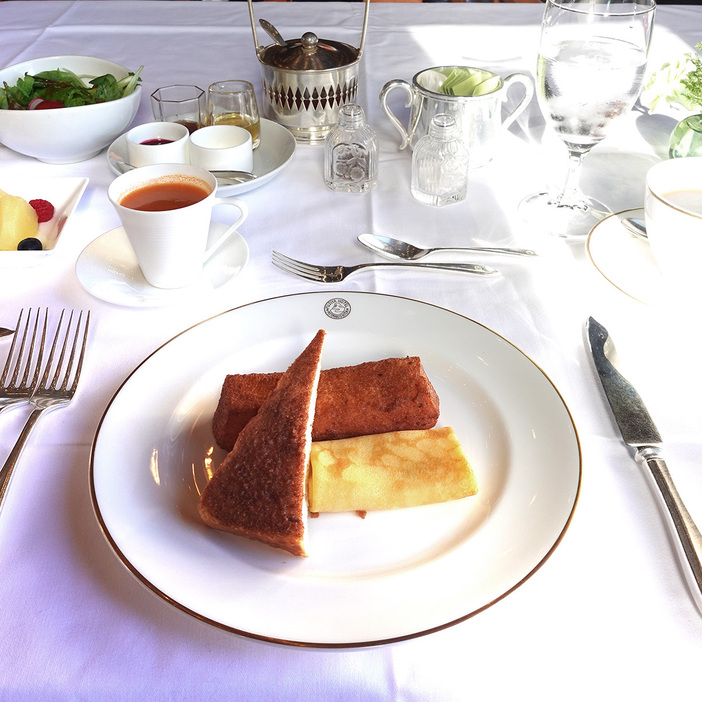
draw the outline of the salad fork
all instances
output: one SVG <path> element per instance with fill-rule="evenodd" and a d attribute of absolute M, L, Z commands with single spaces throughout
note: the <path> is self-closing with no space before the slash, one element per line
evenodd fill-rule
<path fill-rule="evenodd" d="M 61 313 L 47 362 L 37 388 L 30 400 L 33 408 L 17 441 L 0 472 L 0 507 L 1 507 L 16 464 L 34 426 L 43 412 L 70 403 L 76 391 L 84 359 L 90 320 L 90 311 L 85 316 L 81 310 L 73 333 L 71 329 L 74 315 L 73 310 L 70 314 L 53 374 L 54 359 L 62 332 L 65 310 Z"/>
<path fill-rule="evenodd" d="M 461 272 L 482 275 L 493 275 L 499 273 L 496 269 L 479 264 L 464 263 L 460 264 L 446 263 L 427 263 L 409 262 L 405 263 L 386 261 L 360 264 L 352 266 L 328 266 L 312 264 L 293 259 L 273 250 L 272 260 L 273 264 L 283 270 L 299 277 L 322 283 L 337 283 L 342 281 L 350 275 L 359 271 L 371 268 L 386 267 L 407 268 L 419 268 Z"/>
<path fill-rule="evenodd" d="M 0 381 L 0 412 L 10 406 L 29 400 L 37 384 L 43 355 L 47 324 L 48 310 L 44 310 L 44 317 L 39 345 L 35 352 L 35 347 L 39 330 L 41 309 L 36 309 L 33 326 L 31 323 L 32 309 L 30 308 L 25 318 L 23 331 L 21 331 L 25 310 L 21 309 L 16 327 L 17 331 L 13 339 L 5 366 Z M 29 341 L 29 349 L 25 354 L 25 347 Z M 19 350 L 15 356 L 15 349 L 19 344 Z M 33 366 L 34 371 L 30 378 Z"/>

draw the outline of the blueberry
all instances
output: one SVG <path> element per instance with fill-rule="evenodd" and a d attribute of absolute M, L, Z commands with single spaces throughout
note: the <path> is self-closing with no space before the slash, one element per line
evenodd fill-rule
<path fill-rule="evenodd" d="M 40 240 L 34 237 L 31 237 L 21 240 L 17 246 L 17 251 L 38 251 L 43 250 L 43 246 Z"/>

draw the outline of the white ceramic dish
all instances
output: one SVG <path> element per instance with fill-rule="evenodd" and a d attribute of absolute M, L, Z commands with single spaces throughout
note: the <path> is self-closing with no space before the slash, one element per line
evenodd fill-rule
<path fill-rule="evenodd" d="M 253 167 L 252 172 L 258 177 L 254 180 L 234 185 L 220 186 L 217 191 L 219 196 L 225 196 L 238 195 L 260 187 L 276 177 L 290 161 L 295 152 L 296 142 L 290 131 L 272 120 L 261 119 L 261 141 L 259 147 L 253 151 Z M 127 152 L 126 133 L 115 140 L 108 149 L 107 156 L 108 164 L 113 173 L 119 175 L 121 172 L 117 166 L 118 161 L 128 161 Z"/>
<path fill-rule="evenodd" d="M 84 161 L 98 154 L 118 135 L 127 129 L 136 115 L 140 102 L 142 88 L 139 84 L 131 94 L 116 100 L 96 104 L 47 110 L 0 110 L 0 142 L 15 151 L 48 163 L 62 164 Z M 32 59 L 0 70 L 0 85 L 3 81 L 13 86 L 26 73 L 33 75 L 46 70 L 67 69 L 80 76 L 99 76 L 112 73 L 118 80 L 127 76 L 130 70 L 119 64 L 100 58 L 84 56 L 66 55 Z"/>
<path fill-rule="evenodd" d="M 587 240 L 587 250 L 592 263 L 607 281 L 629 296 L 645 304 L 650 304 L 659 299 L 662 289 L 662 277 L 652 253 L 648 242 L 629 233 L 620 220 L 629 217 L 644 219 L 643 208 L 623 211 L 609 216 L 593 227 Z"/>
<path fill-rule="evenodd" d="M 240 234 L 236 233 L 205 263 L 202 274 L 196 282 L 183 288 L 169 290 L 156 288 L 147 283 L 140 269 L 136 256 L 122 227 L 118 227 L 97 238 L 84 249 L 76 263 L 76 275 L 83 288 L 97 298 L 117 305 L 131 307 L 159 307 L 191 301 L 220 288 L 238 275 L 248 262 L 249 256 L 248 246 Z M 213 221 L 210 228 L 210 236 L 218 236 L 227 226 Z"/>
<path fill-rule="evenodd" d="M 425 303 L 385 295 L 354 292 L 316 292 L 265 300 L 215 316 L 173 338 L 138 366 L 115 395 L 103 415 L 92 448 L 90 474 L 92 500 L 101 528 L 118 556 L 148 588 L 187 613 L 226 630 L 276 642 L 329 647 L 353 647 L 410 638 L 454 624 L 490 606 L 527 580 L 553 552 L 569 525 L 580 490 L 581 452 L 572 418 L 557 390 L 538 367 L 509 342 L 468 318 Z M 204 526 L 197 513 L 198 496 L 210 471 L 225 455 L 214 446 L 210 423 L 225 374 L 286 369 L 320 327 L 328 331 L 323 368 L 394 356 L 419 355 L 441 401 L 441 424 L 452 424 L 467 451 L 478 480 L 479 495 L 446 504 L 370 513 L 363 520 L 354 514 L 325 514 L 310 520 L 310 558 L 301 558 Z"/>
<path fill-rule="evenodd" d="M 13 177 L 5 173 L 0 176 L 0 189 L 12 195 L 17 195 L 28 201 L 34 199 L 44 199 L 52 203 L 55 209 L 54 217 L 50 221 L 40 224 L 37 237 L 41 240 L 44 247 L 43 251 L 0 251 L 0 267 L 29 267 L 39 265 L 61 247 L 65 228 L 71 216 L 82 196 L 89 181 L 88 178 L 67 177 L 45 178 Z"/>

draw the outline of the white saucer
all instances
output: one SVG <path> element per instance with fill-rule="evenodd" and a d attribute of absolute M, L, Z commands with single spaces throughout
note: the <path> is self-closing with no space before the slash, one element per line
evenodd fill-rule
<path fill-rule="evenodd" d="M 662 279 L 660 271 L 651 252 L 648 242 L 629 233 L 621 221 L 627 217 L 644 218 L 644 209 L 631 209 L 611 215 L 594 226 L 589 235 L 587 245 L 588 254 L 598 271 L 614 286 L 631 297 L 646 304 L 651 304 L 659 298 L 662 288 Z"/>
<path fill-rule="evenodd" d="M 272 121 L 261 118 L 261 139 L 259 147 L 253 151 L 253 172 L 258 178 L 248 182 L 232 185 L 220 186 L 217 190 L 218 196 L 228 196 L 239 195 L 243 193 L 260 187 L 277 176 L 282 169 L 289 163 L 295 151 L 296 143 L 294 136 L 287 128 Z M 110 146 L 107 152 L 107 160 L 109 168 L 117 175 L 122 174 L 116 164 L 127 159 L 126 133 L 116 139 Z"/>
<path fill-rule="evenodd" d="M 77 261 L 75 270 L 79 281 L 86 291 L 99 299 L 115 304 L 130 307 L 160 307 L 190 300 L 218 289 L 233 279 L 245 266 L 249 258 L 248 245 L 238 232 L 234 233 L 204 265 L 202 274 L 196 282 L 183 288 L 169 290 L 156 288 L 147 283 L 142 273 L 132 248 L 122 227 L 118 227 L 98 237 L 83 250 Z M 226 227 L 224 223 L 212 222 L 209 235 L 218 236 Z"/>

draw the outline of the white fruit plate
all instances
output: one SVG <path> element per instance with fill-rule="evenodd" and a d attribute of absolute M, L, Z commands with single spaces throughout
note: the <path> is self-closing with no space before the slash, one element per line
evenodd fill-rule
<path fill-rule="evenodd" d="M 60 246 L 63 232 L 70 217 L 81 198 L 88 183 L 88 178 L 72 177 L 42 178 L 6 177 L 0 176 L 0 189 L 8 194 L 19 196 L 28 201 L 34 199 L 46 199 L 55 207 L 54 217 L 49 221 L 40 224 L 37 236 L 42 242 L 44 249 L 40 251 L 0 251 L 0 267 L 36 266 L 40 264 Z"/>

